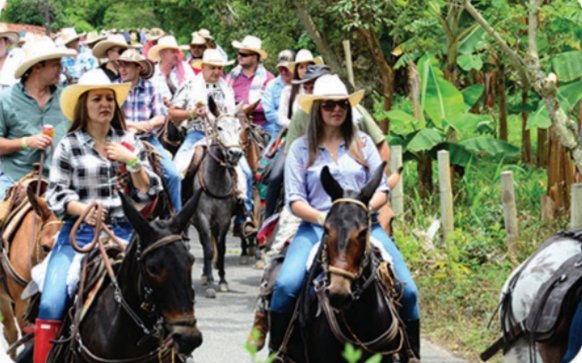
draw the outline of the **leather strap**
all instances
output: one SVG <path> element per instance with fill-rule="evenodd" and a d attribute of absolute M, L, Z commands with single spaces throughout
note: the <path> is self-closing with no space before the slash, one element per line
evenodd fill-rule
<path fill-rule="evenodd" d="M 484 362 L 488 360 L 493 356 L 500 350 L 502 349 L 504 350 L 509 347 L 524 335 L 526 334 L 523 321 L 518 324 L 512 327 L 504 336 L 500 338 L 492 345 L 486 350 L 480 354 L 480 359 Z"/>

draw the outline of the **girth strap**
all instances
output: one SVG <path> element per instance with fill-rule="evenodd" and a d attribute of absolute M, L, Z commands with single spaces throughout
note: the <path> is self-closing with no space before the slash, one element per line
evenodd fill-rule
<path fill-rule="evenodd" d="M 505 334 L 494 343 L 486 350 L 480 354 L 480 359 L 484 362 L 488 360 L 497 353 L 501 349 L 505 350 L 510 347 L 518 340 L 526 334 L 523 322 L 521 322 L 514 326 Z"/>

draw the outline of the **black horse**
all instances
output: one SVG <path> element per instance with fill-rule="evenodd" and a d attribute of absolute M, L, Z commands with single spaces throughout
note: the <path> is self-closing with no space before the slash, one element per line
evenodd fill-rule
<path fill-rule="evenodd" d="M 273 342 L 274 337 L 282 337 L 276 314 L 271 313 L 271 345 L 280 346 L 279 355 L 283 361 L 340 363 L 346 360 L 341 356 L 347 342 L 364 351 L 360 363 L 377 353 L 383 354 L 382 362 L 392 362 L 394 357 L 400 354 L 404 361 L 413 362 L 405 352 L 409 351 L 403 324 L 399 319 L 395 302 L 397 286 L 391 267 L 377 258 L 370 247 L 370 236 L 371 222 L 368 205 L 383 176 L 383 163 L 360 192 L 343 190 L 325 166 L 322 171 L 321 181 L 327 193 L 331 196 L 333 203 L 324 224 L 324 234 L 317 258 L 304 283 L 295 319 L 291 324 L 292 333 L 287 340 Z"/>
<path fill-rule="evenodd" d="M 109 284 L 100 289 L 93 303 L 78 326 L 72 325 L 63 329 L 48 358 L 47 362 L 173 362 L 183 362 L 202 342 L 202 335 L 198 329 L 194 309 L 194 292 L 191 279 L 191 270 L 194 260 L 181 237 L 197 207 L 201 192 L 194 195 L 179 213 L 169 220 L 156 220 L 148 222 L 121 193 L 125 215 L 135 230 L 115 277 L 116 282 L 104 281 Z M 72 308 L 69 316 L 76 316 L 76 311 Z M 26 362 L 21 356 L 16 362 Z"/>

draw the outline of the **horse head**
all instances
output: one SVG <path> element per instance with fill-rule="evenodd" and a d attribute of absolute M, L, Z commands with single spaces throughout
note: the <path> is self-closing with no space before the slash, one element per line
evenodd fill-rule
<path fill-rule="evenodd" d="M 214 130 L 215 132 L 214 139 L 222 149 L 226 162 L 235 166 L 243 155 L 243 151 L 240 139 L 241 137 L 242 125 L 236 115 L 242 112 L 243 103 L 239 103 L 236 107 L 233 113 L 222 113 L 218 108 L 212 97 L 209 97 L 208 107 L 215 117 Z"/>
<path fill-rule="evenodd" d="M 202 335 L 197 326 L 194 311 L 194 291 L 192 287 L 191 272 L 194 258 L 183 241 L 182 235 L 188 226 L 190 219 L 196 211 L 202 190 L 201 188 L 184 206 L 182 210 L 171 218 L 166 220 L 147 221 L 124 196 L 120 193 L 125 214 L 136 233 L 133 238 L 127 253 L 129 258 L 130 250 L 134 251 L 141 277 L 141 296 L 145 303 L 152 307 L 157 319 L 161 318 L 164 322 L 164 327 L 171 337 L 178 353 L 188 355 L 202 343 Z"/>
<path fill-rule="evenodd" d="M 349 191 L 344 191 L 340 185 L 332 176 L 327 166 L 323 168 L 320 177 L 323 187 L 332 200 L 332 206 L 324 222 L 324 234 L 322 240 L 322 247 L 325 254 L 327 263 L 324 267 L 328 274 L 329 283 L 326 290 L 331 306 L 337 309 L 345 309 L 353 299 L 352 286 L 361 275 L 369 260 L 370 246 L 371 219 L 368 204 L 382 179 L 385 162 L 375 170 L 372 177 L 359 192 Z"/>
<path fill-rule="evenodd" d="M 37 238 L 37 244 L 35 248 L 40 248 L 40 251 L 34 254 L 40 263 L 52 249 L 56 241 L 59 232 L 62 226 L 62 222 L 52 213 L 48 207 L 47 202 L 42 198 L 36 195 L 30 187 L 27 191 L 27 197 L 36 215 L 40 219 L 40 223 L 37 224 L 40 230 L 39 235 Z"/>

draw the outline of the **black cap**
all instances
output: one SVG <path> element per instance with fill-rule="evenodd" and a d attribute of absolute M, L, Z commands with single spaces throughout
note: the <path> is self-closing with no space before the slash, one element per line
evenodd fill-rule
<path fill-rule="evenodd" d="M 310 81 L 316 80 L 318 78 L 323 75 L 332 74 L 330 67 L 326 65 L 308 65 L 305 73 L 303 79 L 299 80 L 293 80 L 291 84 L 301 84 L 306 83 Z"/>

